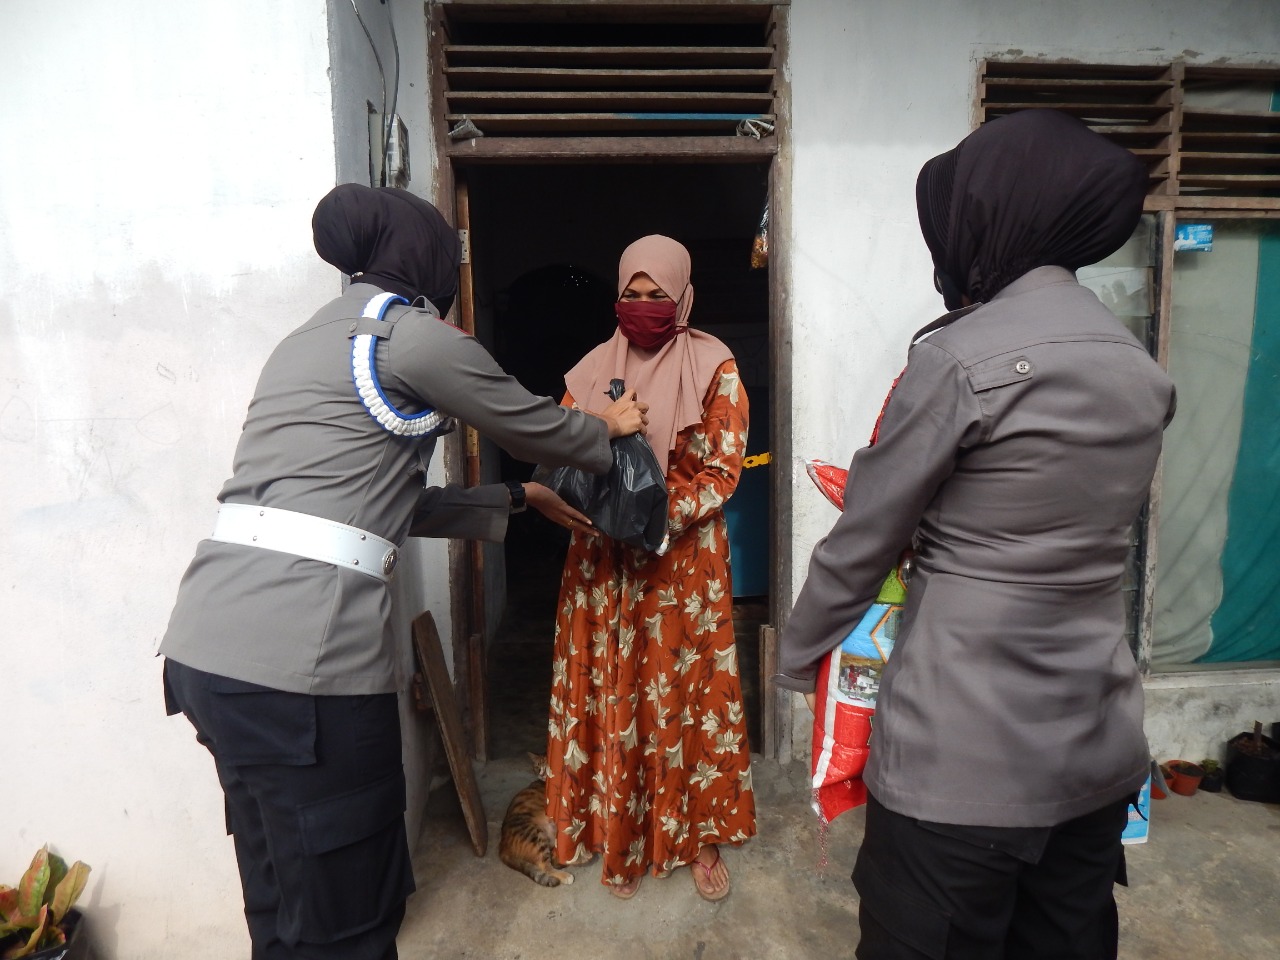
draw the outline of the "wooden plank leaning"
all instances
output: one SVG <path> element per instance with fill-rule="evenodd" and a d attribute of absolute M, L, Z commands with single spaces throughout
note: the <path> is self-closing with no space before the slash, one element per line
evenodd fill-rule
<path fill-rule="evenodd" d="M 427 611 L 419 615 L 412 623 L 413 644 L 419 669 L 425 680 L 427 691 L 440 731 L 448 764 L 459 799 L 474 852 L 479 857 L 483 857 L 487 849 L 487 821 L 472 764 L 471 751 L 446 665 L 438 632 L 431 613 Z"/>

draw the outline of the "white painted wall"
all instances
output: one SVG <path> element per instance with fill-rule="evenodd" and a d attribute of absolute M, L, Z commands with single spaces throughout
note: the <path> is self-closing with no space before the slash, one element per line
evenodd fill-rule
<path fill-rule="evenodd" d="M 164 717 L 155 647 L 163 633 L 178 582 L 197 540 L 207 533 L 260 364 L 279 338 L 341 289 L 339 275 L 315 256 L 309 221 L 316 200 L 336 182 L 368 182 L 367 100 L 381 108 L 381 84 L 369 45 L 347 0 L 164 3 L 159 0 L 8 0 L 0 12 L 0 89 L 5 89 L 0 157 L 0 525 L 5 534 L 0 570 L 8 752 L 0 846 L 0 878 L 12 883 L 42 842 L 94 868 L 85 898 L 100 958 L 215 957 L 248 953 L 231 842 L 222 831 L 222 801 L 211 761 L 184 719 Z M 410 125 L 417 192 L 429 196 L 433 163 L 425 88 L 425 34 L 421 2 L 359 0 L 391 84 L 394 65 L 387 11 L 395 11 L 403 81 L 398 107 Z M 400 626 L 427 607 L 448 632 L 447 584 L 408 575 L 444 562 L 444 542 L 416 550 L 402 577 Z M 405 705 L 406 759 L 411 783 L 410 830 L 418 828 L 433 734 Z"/>
<path fill-rule="evenodd" d="M 311 250 L 309 220 L 316 198 L 334 184 L 335 164 L 325 1 L 7 0 L 0 12 L 0 337 L 0 581 L 6 741 L 0 844 L 0 872 L 10 884 L 43 842 L 94 868 L 85 897 L 100 958 L 220 958 L 248 953 L 231 842 L 222 832 L 222 801 L 212 764 L 183 718 L 165 718 L 154 647 L 163 633 L 178 581 L 199 538 L 206 535 L 260 364 L 277 339 L 339 290 L 339 278 Z"/>
<path fill-rule="evenodd" d="M 1146 732 L 1153 756 L 1162 761 L 1174 759 L 1198 760 L 1208 758 L 1225 762 L 1225 742 L 1243 732 L 1252 731 L 1255 721 L 1262 722 L 1264 734 L 1271 735 L 1271 723 L 1280 722 L 1280 673 L 1274 670 L 1242 669 L 1220 669 L 1172 673 L 1151 678 L 1145 686 L 1146 704 Z"/>
<path fill-rule="evenodd" d="M 1184 56 L 1191 62 L 1280 63 L 1280 14 L 1272 0 L 1238 0 L 1212 4 L 1191 0 L 954 0 L 897 0 L 891 4 L 842 0 L 792 0 L 790 76 L 793 123 L 792 235 L 776 244 L 792 256 L 793 386 L 794 486 L 793 597 L 803 582 L 811 550 L 837 516 L 805 475 L 800 459 L 812 456 L 844 464 L 866 441 L 889 385 L 903 365 L 910 334 L 944 311 L 931 282 L 931 264 L 916 221 L 913 182 L 923 161 L 952 147 L 971 130 L 978 61 L 989 56 L 1020 55 L 1114 62 L 1161 62 Z M 792 738 L 796 754 L 808 754 L 810 716 L 797 697 Z"/>
<path fill-rule="evenodd" d="M 427 97 L 426 20 L 419 0 L 394 0 L 386 6 L 374 0 L 358 0 L 359 20 L 350 0 L 328 0 L 334 150 L 338 182 L 370 183 L 369 106 L 380 114 L 394 110 L 405 122 L 409 134 L 411 179 L 406 189 L 431 201 L 433 192 L 434 148 L 430 125 L 430 104 Z M 413 539 L 407 543 L 393 589 L 393 625 L 397 636 L 403 676 L 410 677 L 416 669 L 409 629 L 412 619 L 425 610 L 431 610 L 445 649 L 445 660 L 452 670 L 451 623 L 448 582 L 448 540 Z M 408 797 L 407 826 L 411 843 L 421 830 L 422 817 L 439 742 L 434 724 L 415 712 L 411 696 L 405 694 L 400 703 Z M 440 443 L 429 474 L 429 483 L 445 483 L 444 446 Z M 391 98 L 397 81 L 396 49 L 399 53 L 399 96 Z M 378 184 L 378 166 L 375 160 L 373 186 Z"/>

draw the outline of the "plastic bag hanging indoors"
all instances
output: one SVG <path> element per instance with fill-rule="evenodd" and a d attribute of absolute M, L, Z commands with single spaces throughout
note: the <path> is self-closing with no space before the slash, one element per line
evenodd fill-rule
<path fill-rule="evenodd" d="M 755 269 L 760 269 L 768 266 L 769 246 L 768 240 L 769 234 L 769 204 L 767 198 L 758 228 L 754 236 L 750 258 L 750 268 Z"/>
<path fill-rule="evenodd" d="M 540 466 L 534 471 L 533 480 L 550 488 L 569 504 L 588 516 L 596 528 L 609 537 L 654 553 L 663 545 L 667 524 L 668 500 L 664 471 L 653 450 L 641 433 L 611 440 L 613 464 L 607 474 L 595 475 L 570 467 L 548 468 Z M 612 379 L 609 394 L 615 401 L 626 391 L 622 379 Z"/>

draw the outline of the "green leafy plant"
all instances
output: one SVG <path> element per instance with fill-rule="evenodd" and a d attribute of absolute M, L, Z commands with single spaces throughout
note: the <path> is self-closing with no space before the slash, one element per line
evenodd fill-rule
<path fill-rule="evenodd" d="M 1203 768 L 1206 776 L 1218 774 L 1221 770 L 1220 763 L 1216 760 L 1207 758 L 1201 761 L 1199 765 Z"/>
<path fill-rule="evenodd" d="M 83 891 L 91 868 L 78 860 L 69 867 L 62 858 L 50 852 L 46 843 L 36 854 L 16 888 L 0 884 L 0 959 L 22 958 L 41 950 L 64 944 L 67 932 L 64 925 L 68 912 Z"/>

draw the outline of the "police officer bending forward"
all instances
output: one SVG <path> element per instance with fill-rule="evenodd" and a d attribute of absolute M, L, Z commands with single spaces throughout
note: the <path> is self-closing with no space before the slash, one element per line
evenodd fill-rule
<path fill-rule="evenodd" d="M 211 539 L 202 540 L 183 579 L 164 641 L 166 705 L 170 713 L 184 712 L 215 759 L 237 857 L 254 960 L 301 957 L 396 958 L 395 938 L 413 882 L 403 816 L 406 805 L 387 582 L 407 534 L 499 540 L 522 489 L 504 486 L 425 488 L 423 480 L 437 438 L 459 417 L 521 460 L 605 472 L 611 464 L 609 439 L 643 429 L 645 407 L 630 394 L 597 417 L 527 393 L 473 338 L 443 321 L 458 287 L 459 239 L 434 206 L 404 191 L 347 184 L 335 188 L 319 203 L 312 221 L 316 248 L 322 258 L 353 277 L 347 291 L 285 337 L 266 362 L 249 409 Z M 530 501 L 561 522 L 581 518 L 545 489 L 529 485 Z"/>

